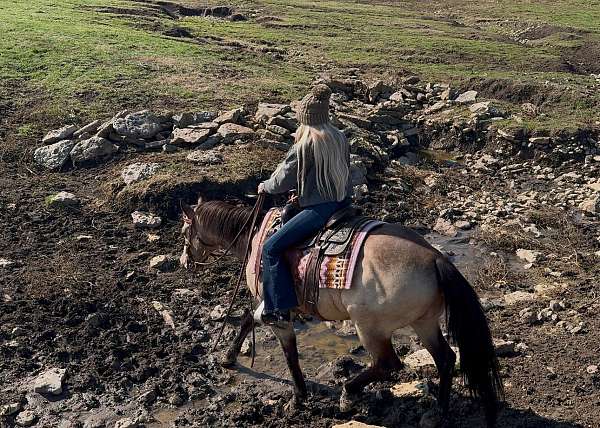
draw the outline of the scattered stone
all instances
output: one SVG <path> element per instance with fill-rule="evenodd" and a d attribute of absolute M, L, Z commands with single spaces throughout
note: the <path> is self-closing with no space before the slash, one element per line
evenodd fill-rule
<path fill-rule="evenodd" d="M 129 418 L 124 418 L 119 420 L 115 423 L 114 428 L 137 428 L 139 425 L 135 419 Z"/>
<path fill-rule="evenodd" d="M 33 411 L 27 410 L 18 414 L 16 418 L 15 417 L 15 421 L 18 426 L 25 427 L 29 427 L 35 424 L 37 417 L 36 415 Z"/>
<path fill-rule="evenodd" d="M 160 217 L 153 214 L 139 211 L 136 211 L 131 214 L 134 226 L 140 228 L 148 228 L 152 229 L 157 228 L 162 224 L 162 220 Z"/>
<path fill-rule="evenodd" d="M 71 151 L 76 143 L 69 140 L 63 140 L 50 145 L 38 148 L 34 153 L 34 160 L 40 165 L 51 170 L 58 170 L 64 165 L 69 158 Z"/>
<path fill-rule="evenodd" d="M 244 126 L 233 123 L 228 122 L 220 126 L 218 133 L 222 138 L 224 143 L 228 144 L 238 139 L 242 139 L 247 138 L 254 135 L 254 131 L 251 129 Z"/>
<path fill-rule="evenodd" d="M 175 115 L 172 117 L 175 128 L 184 128 L 206 122 L 209 122 L 215 119 L 217 115 L 215 113 L 203 111 L 204 112 L 191 113 L 187 112 Z"/>
<path fill-rule="evenodd" d="M 469 110 L 473 113 L 480 114 L 485 114 L 489 112 L 490 108 L 491 101 L 487 101 L 485 102 L 480 102 L 473 104 L 469 106 Z"/>
<path fill-rule="evenodd" d="M 501 129 L 497 129 L 497 134 L 502 138 L 508 141 L 512 142 L 516 142 L 518 141 L 516 137 L 513 133 Z"/>
<path fill-rule="evenodd" d="M 529 142 L 535 145 L 545 145 L 550 144 L 551 140 L 551 138 L 549 137 L 531 137 L 530 139 L 529 137 Z"/>
<path fill-rule="evenodd" d="M 470 90 L 459 95 L 455 100 L 457 103 L 464 104 L 475 102 L 478 92 L 476 91 Z"/>
<path fill-rule="evenodd" d="M 512 341 L 508 341 L 501 339 L 495 339 L 493 340 L 495 348 L 496 355 L 500 357 L 504 357 L 511 356 L 515 355 L 515 343 Z"/>
<path fill-rule="evenodd" d="M 172 135 L 171 144 L 176 145 L 193 145 L 200 144 L 206 141 L 210 135 L 212 131 L 209 129 L 198 127 L 199 128 L 193 127 L 195 128 L 178 128 L 174 130 Z"/>
<path fill-rule="evenodd" d="M 66 374 L 66 369 L 53 368 L 41 374 L 35 379 L 33 387 L 34 392 L 41 394 L 58 395 L 62 394 L 63 390 L 62 384 L 65 378 Z"/>
<path fill-rule="evenodd" d="M 129 185 L 149 178 L 155 174 L 159 169 L 160 165 L 156 163 L 135 163 L 128 166 L 123 170 L 121 174 L 122 178 L 126 185 Z"/>
<path fill-rule="evenodd" d="M 176 266 L 177 259 L 173 256 L 169 255 L 159 255 L 152 258 L 149 263 L 150 268 L 159 270 L 160 271 L 166 271 L 170 270 Z"/>
<path fill-rule="evenodd" d="M 536 297 L 534 293 L 532 293 L 521 291 L 514 291 L 516 292 L 509 293 L 504 296 L 504 300 L 507 305 L 512 305 L 519 302 L 526 301 L 533 301 Z"/>
<path fill-rule="evenodd" d="M 159 301 L 152 301 L 152 305 L 155 310 L 162 316 L 165 323 L 175 331 L 176 329 L 173 312 L 167 307 Z"/>
<path fill-rule="evenodd" d="M 595 196 L 595 197 L 588 199 L 587 199 L 580 204 L 579 207 L 582 211 L 593 214 L 600 214 L 600 196 Z"/>
<path fill-rule="evenodd" d="M 289 105 L 281 104 L 259 103 L 256 114 L 254 118 L 257 123 L 263 123 L 275 116 L 281 116 L 292 110 Z"/>
<path fill-rule="evenodd" d="M 9 416 L 13 415 L 21 410 L 21 404 L 19 403 L 9 403 L 11 404 L 7 404 L 0 407 L 0 416 Z"/>
<path fill-rule="evenodd" d="M 144 110 L 129 114 L 123 118 L 117 118 L 113 123 L 113 128 L 117 134 L 125 137 L 147 139 L 154 137 L 162 130 L 162 126 L 158 118 L 148 110 Z"/>
<path fill-rule="evenodd" d="M 394 385 L 390 390 L 393 396 L 398 398 L 409 397 L 417 397 L 429 394 L 429 389 L 427 383 L 422 381 L 411 381 L 413 382 L 402 383 Z"/>
<path fill-rule="evenodd" d="M 267 130 L 271 132 L 282 136 L 286 138 L 290 136 L 290 131 L 287 129 L 283 127 L 276 125 L 267 125 Z"/>
<path fill-rule="evenodd" d="M 190 153 L 186 158 L 187 160 L 195 163 L 202 166 L 211 165 L 216 165 L 224 163 L 224 158 L 222 154 L 218 152 L 212 151 L 204 151 L 198 150 Z"/>
<path fill-rule="evenodd" d="M 470 230 L 473 226 L 471 222 L 463 220 L 459 220 L 454 223 L 454 226 L 459 229 L 464 230 Z"/>
<path fill-rule="evenodd" d="M 533 264 L 539 261 L 542 257 L 542 253 L 538 251 L 531 250 L 525 249 L 517 249 L 516 254 L 518 258 L 529 263 Z"/>
<path fill-rule="evenodd" d="M 77 132 L 77 126 L 72 125 L 68 125 L 61 128 L 48 132 L 44 138 L 42 139 L 42 143 L 46 145 L 55 143 L 59 141 L 64 140 L 70 139 L 73 135 L 76 130 Z"/>
<path fill-rule="evenodd" d="M 410 367 L 414 369 L 427 366 L 435 366 L 435 363 L 430 353 L 425 349 L 421 349 L 410 354 L 404 357 L 403 362 Z M 457 358 L 456 363 L 458 364 L 460 359 L 459 356 L 458 348 L 452 347 L 453 351 L 457 354 Z"/>
<path fill-rule="evenodd" d="M 437 219 L 436 223 L 433 228 L 433 230 L 443 235 L 447 236 L 454 237 L 458 235 L 458 231 L 456 227 L 450 221 L 441 217 Z"/>
<path fill-rule="evenodd" d="M 74 132 L 73 136 L 74 138 L 78 138 L 83 135 L 88 134 L 95 134 L 98 130 L 99 127 L 101 123 L 100 120 L 96 120 L 86 125 Z"/>
<path fill-rule="evenodd" d="M 88 163 L 105 161 L 112 157 L 118 150 L 118 147 L 105 138 L 94 136 L 89 139 L 78 142 L 73 148 L 70 155 L 74 165 Z"/>
<path fill-rule="evenodd" d="M 157 398 L 157 394 L 155 390 L 150 390 L 143 393 L 139 396 L 138 395 L 137 401 L 142 403 L 148 405 L 152 404 Z"/>
<path fill-rule="evenodd" d="M 586 372 L 589 374 L 594 374 L 598 373 L 598 365 L 590 365 L 586 367 Z"/>
<path fill-rule="evenodd" d="M 223 319 L 225 317 L 227 310 L 227 308 L 221 305 L 216 305 L 210 313 L 209 316 L 211 320 L 216 321 Z"/>
<path fill-rule="evenodd" d="M 16 263 L 12 261 L 4 258 L 0 258 L 0 268 L 7 268 L 12 266 Z"/>
<path fill-rule="evenodd" d="M 252 341 L 248 338 L 246 338 L 243 343 L 241 347 L 240 354 L 244 356 L 250 356 L 252 351 Z"/>
<path fill-rule="evenodd" d="M 222 114 L 213 120 L 218 124 L 221 125 L 228 123 L 232 123 L 237 124 L 239 121 L 244 111 L 243 108 L 233 109 Z"/>
<path fill-rule="evenodd" d="M 74 194 L 68 192 L 62 191 L 55 195 L 49 196 L 45 199 L 45 202 L 48 207 L 57 208 L 62 208 L 75 206 L 79 205 L 80 201 Z"/>

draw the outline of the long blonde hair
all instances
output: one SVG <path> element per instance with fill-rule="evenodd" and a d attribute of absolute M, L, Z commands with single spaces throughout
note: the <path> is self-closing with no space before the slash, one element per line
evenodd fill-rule
<path fill-rule="evenodd" d="M 350 175 L 348 162 L 349 154 L 349 146 L 345 135 L 329 122 L 319 125 L 301 125 L 296 132 L 296 149 L 299 162 L 298 177 L 299 195 L 303 194 L 306 176 L 311 165 L 315 167 L 317 190 L 322 196 L 330 200 L 341 201 L 346 197 L 347 185 Z"/>

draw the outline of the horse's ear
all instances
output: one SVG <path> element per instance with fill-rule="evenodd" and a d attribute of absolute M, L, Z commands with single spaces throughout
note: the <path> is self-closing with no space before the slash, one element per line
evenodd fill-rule
<path fill-rule="evenodd" d="M 180 201 L 180 205 L 183 213 L 184 219 L 184 221 L 189 222 L 191 222 L 195 215 L 193 208 L 186 203 L 182 201 Z"/>

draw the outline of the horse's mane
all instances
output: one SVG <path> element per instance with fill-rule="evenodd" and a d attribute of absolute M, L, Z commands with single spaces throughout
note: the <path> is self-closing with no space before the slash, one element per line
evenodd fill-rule
<path fill-rule="evenodd" d="M 252 211 L 252 207 L 235 205 L 222 201 L 216 201 L 201 202 L 196 211 L 197 219 L 201 229 L 209 233 L 226 241 L 231 241 L 236 237 L 248 219 Z"/>

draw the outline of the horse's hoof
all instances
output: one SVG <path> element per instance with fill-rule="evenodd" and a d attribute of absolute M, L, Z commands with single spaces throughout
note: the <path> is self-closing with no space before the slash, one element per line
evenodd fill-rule
<path fill-rule="evenodd" d="M 220 365 L 224 368 L 231 368 L 235 366 L 237 361 L 237 359 L 235 355 L 231 355 L 229 352 L 223 356 L 220 362 Z"/>
<path fill-rule="evenodd" d="M 355 397 L 351 396 L 344 388 L 340 397 L 340 411 L 344 413 L 353 410 L 355 402 Z"/>

